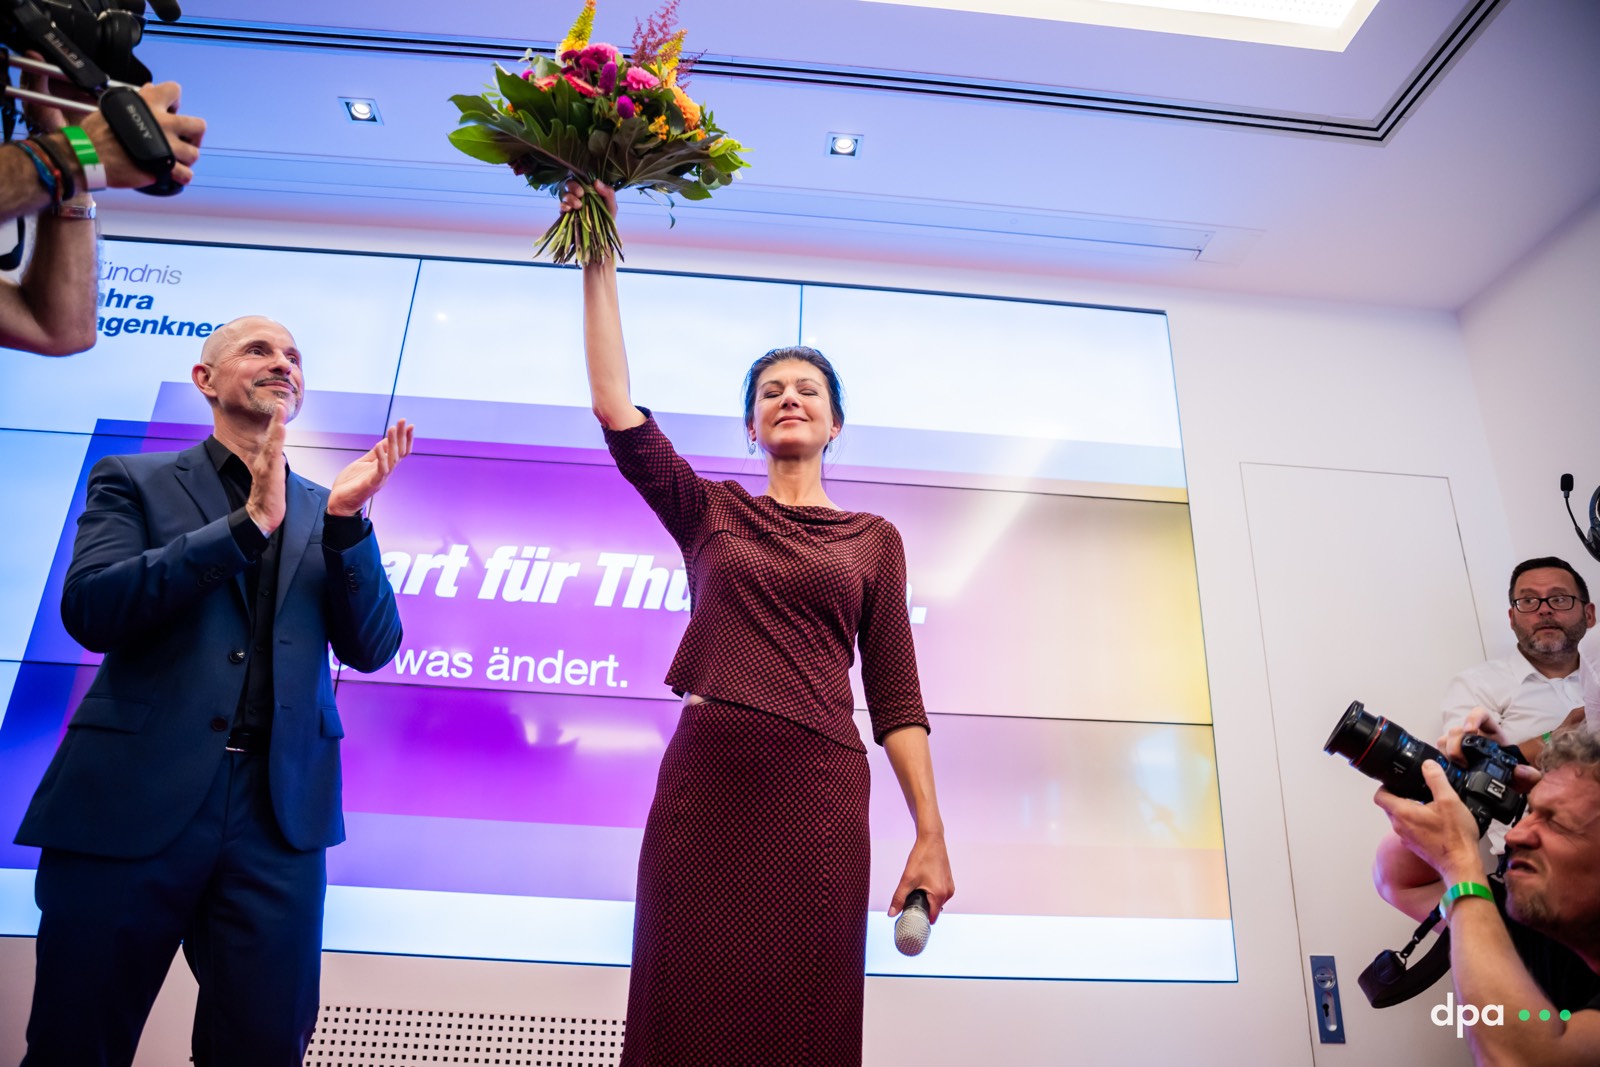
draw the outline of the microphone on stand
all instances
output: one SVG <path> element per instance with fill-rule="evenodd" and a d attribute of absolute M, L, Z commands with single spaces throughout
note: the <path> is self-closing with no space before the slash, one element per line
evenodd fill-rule
<path fill-rule="evenodd" d="M 928 915 L 929 903 L 926 892 L 919 888 L 908 894 L 903 910 L 895 924 L 895 944 L 898 951 L 907 956 L 916 956 L 924 950 L 930 937 L 931 925 Z"/>

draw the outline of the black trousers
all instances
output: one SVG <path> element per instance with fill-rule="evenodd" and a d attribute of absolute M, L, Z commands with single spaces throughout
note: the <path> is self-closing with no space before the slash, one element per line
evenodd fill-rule
<path fill-rule="evenodd" d="M 297 1067 L 302 1061 L 317 1018 L 323 905 L 326 883 L 325 850 L 296 851 L 283 839 L 271 809 L 265 755 L 227 753 L 203 805 L 176 841 L 152 858 L 126 861 L 45 848 L 40 858 L 35 894 L 42 916 L 37 945 L 36 980 L 23 1067 L 123 1067 L 131 1063 L 145 1021 L 180 944 L 200 988 L 191 1043 L 197 1067 Z"/>

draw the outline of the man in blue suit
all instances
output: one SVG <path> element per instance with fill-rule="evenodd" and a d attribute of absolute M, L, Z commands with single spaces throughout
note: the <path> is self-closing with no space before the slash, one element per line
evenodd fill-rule
<path fill-rule="evenodd" d="M 364 507 L 410 450 L 413 431 L 402 420 L 324 489 L 287 470 L 285 428 L 304 398 L 301 355 L 287 329 L 270 319 L 251 317 L 233 321 L 209 337 L 191 377 L 214 409 L 214 436 L 183 452 L 107 457 L 94 467 L 63 592 L 62 617 L 74 639 L 106 655 L 31 803 L 16 841 L 42 847 L 35 894 L 42 913 L 25 1067 L 129 1064 L 151 1006 L 180 943 L 200 987 L 193 1032 L 194 1062 L 202 1067 L 288 1067 L 301 1063 L 317 1017 L 326 848 L 343 840 L 339 746 L 342 735 L 327 650 L 353 669 L 373 672 L 391 660 L 401 641 L 401 623 Z"/>

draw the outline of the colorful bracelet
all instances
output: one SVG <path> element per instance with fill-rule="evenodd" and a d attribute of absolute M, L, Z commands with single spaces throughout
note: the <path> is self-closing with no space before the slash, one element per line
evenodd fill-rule
<path fill-rule="evenodd" d="M 1471 881 L 1458 883 L 1448 888 L 1443 895 L 1439 906 L 1440 916 L 1447 919 L 1452 906 L 1459 900 L 1466 897 L 1479 897 L 1493 901 L 1493 894 L 1489 887 L 1481 883 Z"/>
<path fill-rule="evenodd" d="M 53 202 L 60 203 L 61 199 L 59 195 L 59 180 L 51 166 L 32 145 L 30 139 L 17 142 L 13 142 L 32 162 L 38 173 L 39 181 L 50 195 Z"/>
<path fill-rule="evenodd" d="M 91 139 L 80 126 L 66 126 L 61 131 L 76 155 L 85 175 L 85 188 L 89 191 L 98 191 L 107 188 L 107 178 L 105 166 L 101 161 Z"/>
<path fill-rule="evenodd" d="M 58 180 L 56 203 L 71 199 L 77 194 L 76 182 L 72 167 L 72 159 L 60 148 L 53 144 L 46 138 L 28 138 L 26 143 L 31 144 L 48 159 Z"/>

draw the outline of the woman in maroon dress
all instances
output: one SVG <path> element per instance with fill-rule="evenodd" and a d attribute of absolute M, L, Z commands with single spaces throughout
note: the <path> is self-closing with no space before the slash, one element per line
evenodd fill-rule
<path fill-rule="evenodd" d="M 736 482 L 701 479 L 674 450 L 649 413 L 631 402 L 614 263 L 584 267 L 585 344 L 593 406 L 619 469 L 651 506 L 682 550 L 692 595 L 691 619 L 665 681 L 684 699 L 682 716 L 662 762 L 641 848 L 623 1064 L 627 1067 L 848 1067 L 860 1064 L 869 861 L 867 760 L 854 723 L 849 671 L 857 643 L 874 739 L 884 746 L 916 825 L 916 840 L 888 909 L 894 916 L 915 887 L 926 890 L 933 919 L 954 890 L 938 808 L 907 609 L 904 552 L 897 529 L 878 515 L 840 511 L 827 496 L 821 477 L 823 452 L 844 422 L 838 380 L 826 359 L 807 347 L 775 350 L 755 362 L 745 384 L 745 422 L 750 441 L 767 455 L 768 485 L 755 497 Z M 575 208 L 583 192 L 570 184 L 562 210 Z"/>

